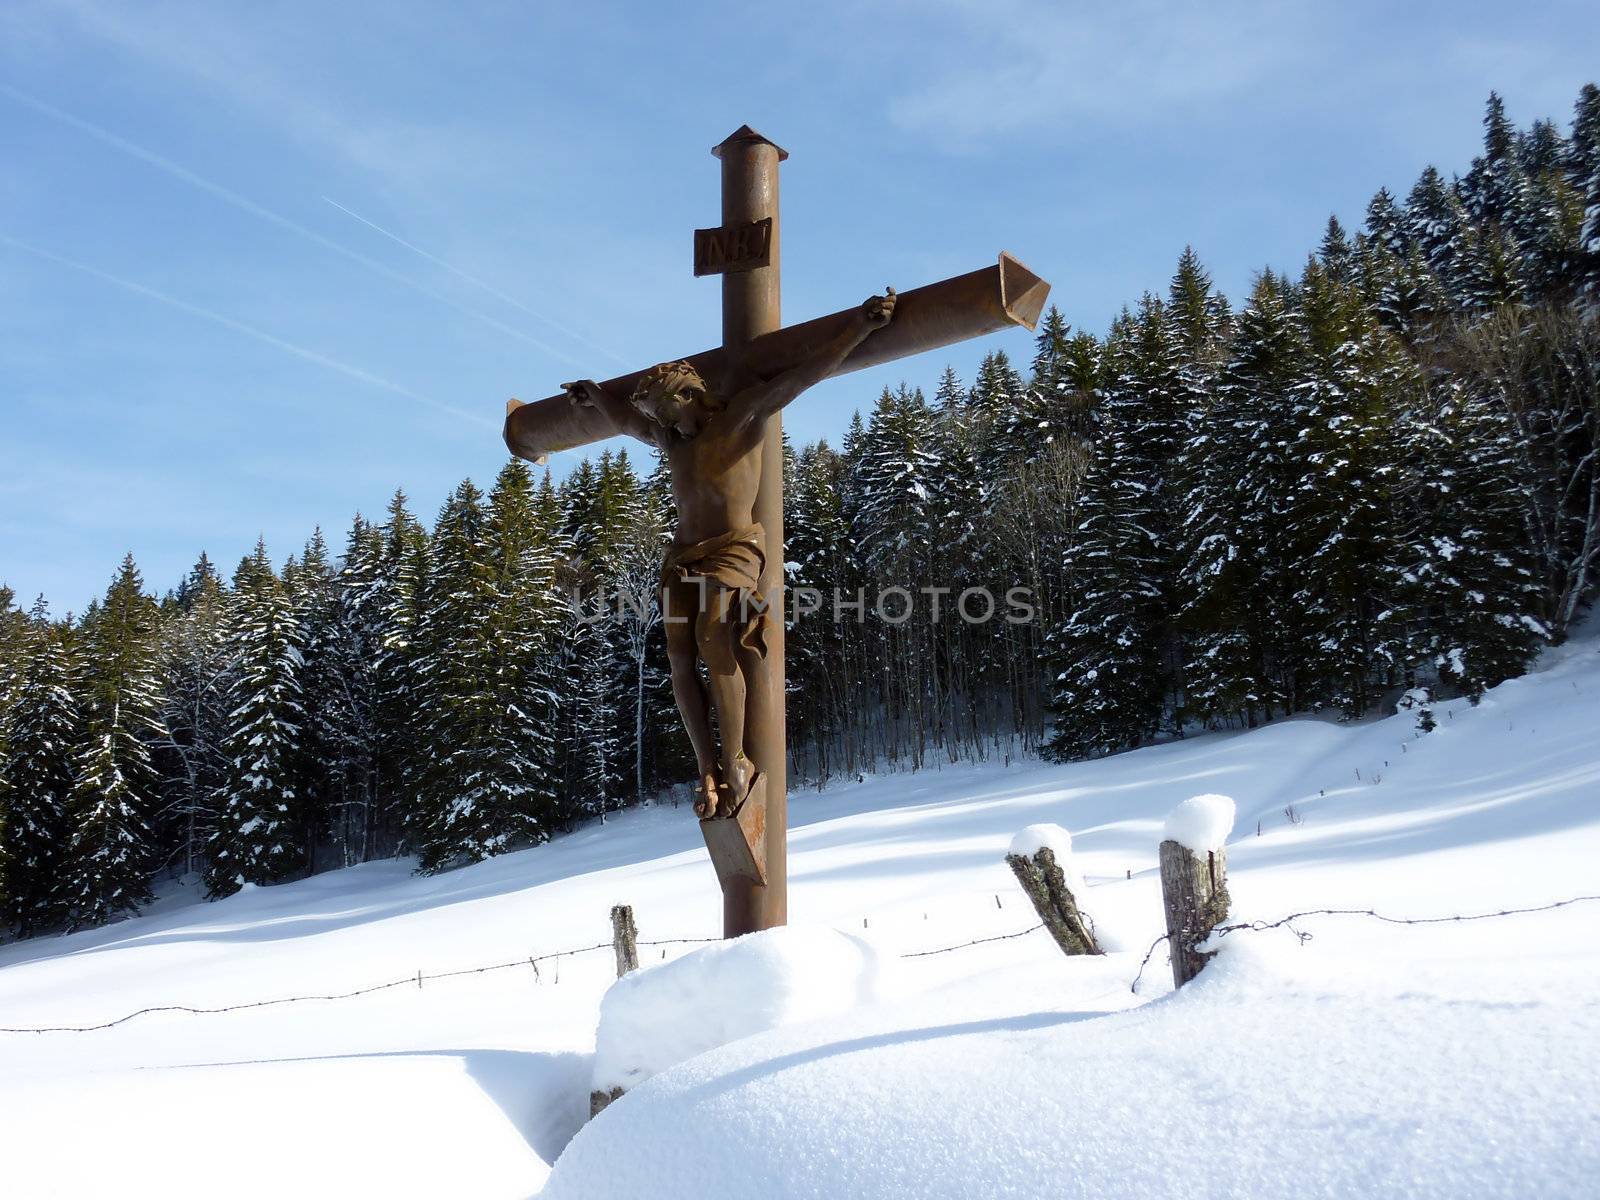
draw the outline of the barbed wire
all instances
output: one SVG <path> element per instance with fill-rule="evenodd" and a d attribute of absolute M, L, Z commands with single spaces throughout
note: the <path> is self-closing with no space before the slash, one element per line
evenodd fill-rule
<path fill-rule="evenodd" d="M 900 954 L 900 958 L 918 958 L 943 954 L 977 945 L 1019 938 L 1046 927 L 1042 922 L 1021 930 L 1010 933 L 981 938 L 935 949 Z"/>
<path fill-rule="evenodd" d="M 0 1033 L 92 1032 L 113 1028 L 143 1016 L 165 1012 L 180 1012 L 198 1015 L 206 1015 L 269 1007 L 308 1001 L 332 1001 L 348 999 L 405 986 L 421 987 L 426 982 L 529 966 L 538 976 L 538 964 L 614 947 L 608 942 L 476 967 L 428 974 L 419 970 L 416 974 L 343 992 L 288 996 L 214 1007 L 203 1007 L 184 1005 L 163 1005 L 146 1007 L 110 1021 L 90 1025 L 33 1027 L 0 1027 Z"/>
<path fill-rule="evenodd" d="M 1293 922 L 1309 917 L 1324 916 L 1357 916 L 1397 925 L 1427 925 L 1471 922 L 1551 911 L 1580 903 L 1600 901 L 1600 895 L 1581 895 L 1541 905 L 1503 909 L 1489 912 L 1410 918 L 1387 915 L 1371 909 L 1340 909 L 1326 908 L 1300 911 L 1271 921 L 1260 920 L 1216 926 L 1209 936 L 1220 938 L 1239 931 L 1258 932 L 1287 927 L 1302 945 L 1314 939 L 1314 934 L 1295 928 Z M 1136 995 L 1144 972 L 1157 948 L 1172 935 L 1164 933 L 1155 939 L 1145 954 L 1130 988 Z"/>
<path fill-rule="evenodd" d="M 350 999 L 407 986 L 423 987 L 424 983 L 527 967 L 540 979 L 539 964 L 615 948 L 614 940 L 474 967 L 431 973 L 422 972 L 346 991 L 287 996 L 212 1007 L 171 1004 L 145 1007 L 109 1021 L 94 1024 L 23 1027 L 0 1027 L 0 1034 L 86 1033 L 108 1030 L 145 1016 L 169 1012 L 196 1015 L 211 1015 L 316 1001 L 328 1002 Z M 1314 938 L 1310 932 L 1294 928 L 1293 922 L 1316 916 L 1356 916 L 1399 925 L 1421 925 L 1468 922 L 1550 911 L 1579 903 L 1600 901 L 1600 895 L 1582 895 L 1542 905 L 1480 913 L 1413 918 L 1395 917 L 1369 909 L 1317 909 L 1300 911 L 1271 921 L 1262 920 L 1218 926 L 1211 933 L 1218 938 L 1240 931 L 1260 932 L 1287 926 L 1302 945 Z M 936 956 L 986 944 L 1017 939 L 1046 928 L 1042 922 L 1017 931 L 975 939 L 933 949 L 902 953 L 898 957 L 908 959 Z M 658 939 L 640 939 L 636 944 L 642 947 L 710 944 L 724 939 L 713 937 L 677 937 Z M 1170 935 L 1162 934 L 1147 949 L 1131 987 L 1135 994 L 1155 951 Z"/>
<path fill-rule="evenodd" d="M 86 1033 L 112 1029 L 141 1017 L 163 1013 L 184 1013 L 192 1015 L 211 1015 L 317 1001 L 326 1002 L 350 999 L 407 986 L 421 987 L 428 982 L 527 967 L 539 978 L 538 964 L 614 948 L 614 942 L 607 941 L 589 945 L 473 967 L 433 973 L 419 971 L 414 974 L 345 991 L 286 996 L 219 1006 L 198 1006 L 175 1004 L 148 1006 L 108 1021 L 93 1024 L 22 1027 L 0 1027 L 0 1034 Z M 944 954 L 978 945 L 1021 937 L 1043 928 L 1042 922 L 1020 931 L 973 940 L 939 948 L 899 955 L 904 958 L 917 958 Z M 723 940 L 715 937 L 676 937 L 656 939 L 641 939 L 635 944 L 641 947 L 658 947 L 707 944 Z"/>

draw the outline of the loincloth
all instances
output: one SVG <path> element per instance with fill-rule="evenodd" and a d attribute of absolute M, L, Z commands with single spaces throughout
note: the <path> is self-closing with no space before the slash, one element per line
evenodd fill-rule
<path fill-rule="evenodd" d="M 760 604 L 760 577 L 765 567 L 764 530 L 759 523 L 692 544 L 672 546 L 664 560 L 661 581 L 664 589 L 680 582 L 703 581 L 701 623 L 714 619 L 734 625 L 739 646 L 755 651 L 761 659 L 767 656 L 766 626 L 767 614 Z M 732 645 L 723 637 L 697 637 L 705 666 L 716 674 L 732 674 L 736 669 Z M 721 601 L 713 602 L 704 589 L 707 584 L 725 594 Z"/>

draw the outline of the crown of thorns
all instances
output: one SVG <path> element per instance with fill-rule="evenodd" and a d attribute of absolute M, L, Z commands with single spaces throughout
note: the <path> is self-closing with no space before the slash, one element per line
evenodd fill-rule
<path fill-rule="evenodd" d="M 634 405 L 655 410 L 662 400 L 689 387 L 699 390 L 707 403 L 713 408 L 720 407 L 715 398 L 710 395 L 702 377 L 689 363 L 680 361 L 660 364 L 645 372 L 638 382 L 631 399 Z"/>

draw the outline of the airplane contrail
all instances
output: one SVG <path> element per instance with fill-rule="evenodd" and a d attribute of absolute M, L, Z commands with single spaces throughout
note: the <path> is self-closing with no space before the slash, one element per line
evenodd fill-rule
<path fill-rule="evenodd" d="M 541 312 L 530 307 L 483 280 L 443 260 L 327 196 L 321 196 L 325 202 L 354 219 L 439 267 L 486 292 L 506 304 L 519 310 L 620 364 L 627 365 L 626 360 Z"/>
<path fill-rule="evenodd" d="M 196 305 L 150 287 L 0 233 L 0 243 L 54 264 L 69 268 L 221 326 L 348 377 L 477 424 L 498 429 L 498 425 L 479 414 L 470 412 L 412 390 L 366 370 L 348 364 L 288 341 L 224 314 Z"/>
<path fill-rule="evenodd" d="M 0 83 L 0 93 L 20 104 L 89 136 L 203 191 L 226 203 L 279 228 L 297 235 L 327 250 L 362 266 L 574 366 L 583 367 L 582 361 L 526 333 L 465 305 L 437 291 L 255 202 L 223 185 L 214 182 L 153 151 L 4 83 Z"/>

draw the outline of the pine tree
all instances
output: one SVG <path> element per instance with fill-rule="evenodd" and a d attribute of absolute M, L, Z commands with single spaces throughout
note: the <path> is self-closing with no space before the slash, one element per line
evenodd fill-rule
<path fill-rule="evenodd" d="M 614 638 L 624 673 L 619 691 L 627 727 L 621 741 L 632 750 L 631 789 L 636 799 L 643 799 L 646 791 L 649 754 L 655 730 L 660 724 L 660 701 L 665 683 L 665 646 L 660 585 L 662 553 L 667 537 L 667 520 L 658 489 L 646 488 L 640 490 L 637 501 L 632 503 L 623 536 L 612 544 L 612 581 L 615 600 Z"/>
<path fill-rule="evenodd" d="M 118 766 L 116 755 L 118 741 L 114 727 L 97 723 L 87 735 L 88 741 L 74 761 L 75 786 L 67 807 L 74 830 L 63 875 L 63 900 L 72 928 L 100 925 L 123 913 L 134 914 L 150 900 L 151 833 L 139 810 L 146 807 Z"/>
<path fill-rule="evenodd" d="M 1374 250 L 1382 250 L 1403 260 L 1410 248 L 1404 225 L 1404 214 L 1386 188 L 1380 188 L 1368 204 L 1365 222 L 1365 233 Z"/>
<path fill-rule="evenodd" d="M 26 668 L 28 637 L 27 622 L 16 608 L 14 590 L 0 583 L 0 837 L 4 836 L 4 828 L 8 782 L 9 736 L 13 710 Z M 7 904 L 5 878 L 0 872 L 0 910 Z"/>
<path fill-rule="evenodd" d="M 433 528 L 431 570 L 426 587 L 418 639 L 426 742 L 433 750 L 420 772 L 417 796 L 408 817 L 408 835 L 425 873 L 487 855 L 483 790 L 492 773 L 483 736 L 484 713 L 482 691 L 493 670 L 495 650 L 488 622 L 494 604 L 483 495 L 470 480 L 464 480 L 446 501 Z"/>
<path fill-rule="evenodd" d="M 1566 176 L 1575 205 L 1582 213 L 1571 275 L 1573 290 L 1590 309 L 1600 307 L 1600 89 L 1591 83 L 1584 85 L 1577 103 L 1566 167 Z"/>
<path fill-rule="evenodd" d="M 569 783 L 568 805 L 574 813 L 602 815 L 619 804 L 635 786 L 640 763 L 634 739 L 641 682 L 628 621 L 615 619 L 623 604 L 642 599 L 639 579 L 640 529 L 648 511 L 644 491 L 624 450 L 614 455 L 603 451 L 597 469 L 575 469 L 563 491 L 567 544 L 572 548 L 583 607 L 597 619 L 579 622 L 568 648 L 576 657 L 567 665 L 572 684 L 566 703 L 565 723 L 571 734 L 564 777 Z M 652 621 L 648 604 L 640 615 L 646 630 Z M 633 575 L 624 587 L 623 575 Z M 647 532 L 644 542 L 658 535 Z"/>
<path fill-rule="evenodd" d="M 1330 215 L 1317 254 L 1318 258 L 1329 277 L 1340 283 L 1354 284 L 1358 274 L 1355 249 L 1336 216 Z"/>
<path fill-rule="evenodd" d="M 261 885 L 279 882 L 302 868 L 303 798 L 299 790 L 306 718 L 303 679 L 302 631 L 287 587 L 274 571 L 261 540 L 234 580 L 235 606 L 229 640 L 229 712 L 223 744 L 224 769 L 216 804 L 216 827 L 209 848 L 206 882 L 210 895 L 230 895 L 246 884 Z"/>
<path fill-rule="evenodd" d="M 985 354 L 968 398 L 972 424 L 979 437 L 980 456 L 986 471 L 999 472 L 1016 462 L 1025 460 L 1033 445 L 1028 433 L 1028 393 L 1024 382 L 1002 349 Z"/>
<path fill-rule="evenodd" d="M 1218 379 L 1215 402 L 1189 432 L 1181 469 L 1187 490 L 1181 507 L 1182 603 L 1180 617 L 1188 637 L 1184 672 L 1189 709 L 1200 719 L 1210 721 L 1240 719 L 1251 725 L 1293 706 L 1293 664 L 1288 652 L 1298 633 L 1287 598 L 1292 584 L 1278 520 L 1292 486 L 1284 464 L 1292 397 L 1303 378 L 1305 351 L 1297 316 L 1286 303 L 1284 286 L 1271 272 L 1263 273 L 1238 323 L 1228 360 Z"/>
<path fill-rule="evenodd" d="M 3 763 L 6 731 L 10 714 L 23 678 L 31 648 L 32 632 L 29 621 L 16 605 L 15 593 L 10 587 L 0 584 L 0 763 Z"/>
<path fill-rule="evenodd" d="M 614 642 L 603 630 L 604 616 L 574 627 L 566 639 L 561 664 L 567 681 L 563 727 L 567 730 L 568 762 L 564 775 L 569 787 L 566 807 L 570 816 L 601 816 L 621 806 L 623 777 L 629 761 L 618 724 L 617 681 L 623 670 Z"/>
<path fill-rule="evenodd" d="M 1057 444 L 1071 438 L 1081 437 L 1084 415 L 1074 404 L 1076 394 L 1069 380 L 1071 365 L 1071 329 L 1053 304 L 1039 325 L 1028 385 L 1021 404 L 1013 416 L 1007 439 L 1016 449 L 1016 456 L 1030 462 L 1050 453 Z M 946 407 L 936 399 L 936 408 Z"/>
<path fill-rule="evenodd" d="M 1443 286 L 1428 266 L 1419 248 L 1413 245 L 1402 259 L 1383 250 L 1369 241 L 1363 265 L 1362 292 L 1368 296 L 1379 319 L 1413 346 L 1425 346 L 1436 340 L 1452 315 L 1452 304 Z M 1475 243 L 1473 231 L 1468 230 L 1459 266 L 1458 285 L 1464 295 L 1475 294 Z"/>
<path fill-rule="evenodd" d="M 853 729 L 855 688 L 840 675 L 850 669 L 860 651 L 855 625 L 831 617 L 836 588 L 841 598 L 853 598 L 861 585 L 842 503 L 843 460 L 823 441 L 804 447 L 796 457 L 790 484 L 785 489 L 785 553 L 789 561 L 788 584 L 792 596 L 808 598 L 794 603 L 786 637 L 789 743 L 802 753 L 807 746 L 816 756 L 816 776 L 820 779 L 839 769 L 855 768 L 854 746 L 845 737 Z"/>
<path fill-rule="evenodd" d="M 902 385 L 896 393 L 885 388 L 874 411 L 862 448 L 858 477 L 859 498 L 854 535 L 863 563 L 882 582 L 916 586 L 924 576 L 935 528 L 930 487 L 939 467 L 932 445 L 933 416 L 921 394 Z"/>
<path fill-rule="evenodd" d="M 1408 244 L 1419 254 L 1422 261 L 1447 291 L 1458 291 L 1462 286 L 1462 260 L 1465 255 L 1465 215 L 1460 202 L 1435 167 L 1430 166 L 1425 169 L 1408 197 L 1404 218 Z"/>
<path fill-rule="evenodd" d="M 993 481 L 985 479 L 979 465 L 979 436 L 972 413 L 965 407 L 962 385 L 952 369 L 947 366 L 935 395 L 930 430 L 932 449 L 930 469 L 934 563 L 932 578 L 957 590 L 980 581 L 985 560 L 984 529 Z M 1067 384 L 1067 364 L 1057 359 L 1052 346 L 1049 360 L 1040 362 L 1035 384 L 1040 394 L 1048 397 L 1050 410 L 1069 411 L 1071 402 L 1060 392 Z"/>
<path fill-rule="evenodd" d="M 495 663 L 493 678 L 485 681 L 485 691 L 492 699 L 486 730 L 496 803 L 490 806 L 486 845 L 491 851 L 548 838 L 557 814 L 559 683 L 554 666 L 563 609 L 556 576 L 555 529 L 542 512 L 529 471 L 515 459 L 503 468 L 490 495 L 487 523 L 494 587 L 493 628 Z"/>
<path fill-rule="evenodd" d="M 372 666 L 377 736 L 376 796 L 369 836 L 374 852 L 392 853 L 411 820 L 428 749 L 425 738 L 426 702 L 419 640 L 430 568 L 430 549 L 427 534 L 409 510 L 405 493 L 397 491 L 387 506 L 387 519 L 381 528 L 382 551 L 380 564 L 362 615 L 377 650 Z"/>
<path fill-rule="evenodd" d="M 1507 232 L 1513 223 L 1518 193 L 1521 187 L 1521 166 L 1518 158 L 1516 132 L 1506 115 L 1503 101 L 1497 93 L 1491 92 L 1487 102 L 1483 121 L 1484 137 L 1484 153 L 1476 158 L 1460 186 L 1464 204 L 1476 224 L 1496 226 Z"/>
<path fill-rule="evenodd" d="M 381 626 L 377 606 L 383 562 L 383 534 L 358 513 L 348 534 L 339 570 L 333 611 L 322 640 L 318 691 L 321 702 L 310 709 L 309 720 L 328 795 L 328 832 L 335 859 L 342 867 L 365 861 L 373 855 L 374 818 L 379 799 L 381 738 L 376 668 L 381 649 Z"/>
<path fill-rule="evenodd" d="M 1078 758 L 1111 752 L 1151 740 L 1160 728 L 1171 683 L 1165 667 L 1164 603 L 1171 586 L 1163 484 L 1175 449 L 1178 384 L 1170 326 L 1163 303 L 1147 294 L 1137 318 L 1125 312 L 1114 326 L 1102 356 L 1103 398 L 1096 412 L 1096 446 L 1081 503 L 1081 518 L 1067 564 L 1076 599 L 1068 620 L 1052 637 L 1052 657 L 1057 667 L 1052 700 L 1057 719 L 1050 750 L 1058 758 Z"/>
<path fill-rule="evenodd" d="M 1520 275 L 1527 303 L 1565 305 L 1578 298 L 1584 215 L 1584 201 L 1558 167 L 1535 172 L 1522 172 L 1523 187 L 1518 197 L 1513 238 L 1522 251 Z"/>
<path fill-rule="evenodd" d="M 1462 307 L 1478 315 L 1491 313 L 1500 308 L 1518 303 L 1528 288 L 1523 273 L 1523 256 L 1520 248 L 1505 228 L 1497 224 L 1482 223 L 1472 227 L 1467 234 L 1463 256 L 1459 294 Z"/>
<path fill-rule="evenodd" d="M 1407 538 L 1403 546 L 1400 603 L 1411 623 L 1410 654 L 1419 672 L 1406 683 L 1442 681 L 1475 700 L 1488 688 L 1524 670 L 1547 630 L 1538 620 L 1539 594 L 1535 563 L 1522 526 L 1521 472 L 1515 432 L 1503 407 L 1447 378 L 1435 378 L 1426 388 L 1405 427 L 1407 459 L 1415 466 L 1404 476 Z"/>
<path fill-rule="evenodd" d="M 126 556 L 104 599 L 85 615 L 82 633 L 85 664 L 85 731 L 74 762 L 75 783 L 67 808 L 72 834 L 63 869 L 62 903 L 71 926 L 99 925 L 122 913 L 135 913 L 150 897 L 150 875 L 155 866 L 151 819 L 157 806 L 150 743 L 162 737 L 158 652 L 159 613 L 155 603 L 143 590 L 143 580 L 131 555 Z"/>
<path fill-rule="evenodd" d="M 283 582 L 297 630 L 296 645 L 303 659 L 299 675 L 304 719 L 296 762 L 299 777 L 295 780 L 297 833 L 307 871 L 314 869 L 315 848 L 326 836 L 335 799 L 337 747 L 321 715 L 332 710 L 342 689 L 341 665 L 335 641 L 338 636 L 339 585 L 321 528 L 316 527 L 298 559 L 285 568 Z"/>
<path fill-rule="evenodd" d="M 76 696 L 77 664 L 68 628 L 51 624 L 42 596 L 30 614 L 32 648 L 12 709 L 7 761 L 0 773 L 0 896 L 6 901 L 0 919 L 27 937 L 57 919 L 61 861 L 70 833 L 66 812 L 74 783 L 74 753 L 81 733 Z"/>
<path fill-rule="evenodd" d="M 1392 336 L 1380 328 L 1353 292 L 1332 279 L 1314 260 L 1300 282 L 1309 353 L 1309 375 L 1295 394 L 1291 424 L 1296 432 L 1287 449 L 1293 490 L 1281 515 L 1286 532 L 1293 607 L 1300 640 L 1293 650 L 1299 676 L 1298 707 L 1338 706 L 1350 718 L 1365 714 L 1385 684 L 1397 675 L 1405 656 L 1402 631 L 1386 618 L 1397 610 L 1396 548 L 1390 487 L 1401 467 L 1391 433 L 1416 381 L 1410 362 Z"/>
<path fill-rule="evenodd" d="M 224 773 L 223 739 L 230 707 L 227 692 L 229 603 L 222 581 L 204 553 L 176 591 L 178 611 L 169 617 L 163 634 L 164 705 L 161 719 L 167 735 L 157 743 L 167 802 L 162 818 L 165 842 L 175 848 L 186 875 L 199 869 L 202 852 L 214 832 L 216 794 Z"/>

